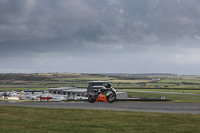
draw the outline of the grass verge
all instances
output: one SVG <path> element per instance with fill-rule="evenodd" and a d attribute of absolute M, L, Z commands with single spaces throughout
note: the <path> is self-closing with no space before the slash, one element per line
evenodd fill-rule
<path fill-rule="evenodd" d="M 160 96 L 165 96 L 166 99 L 173 100 L 172 102 L 180 102 L 195 103 L 199 103 L 200 101 L 200 96 L 198 95 L 194 95 L 178 94 L 172 94 L 164 93 L 160 93 L 152 92 L 154 93 L 148 92 L 128 92 L 128 95 L 138 97 L 157 98 L 158 100 Z"/>
<path fill-rule="evenodd" d="M 184 93 L 182 92 L 189 93 L 200 94 L 200 90 L 180 90 L 166 89 L 116 89 L 119 91 L 150 91 L 165 92 L 173 92 Z"/>
<path fill-rule="evenodd" d="M 108 133 L 129 132 L 134 133 L 138 132 L 143 133 L 178 133 L 188 133 L 186 132 L 194 133 L 200 131 L 200 114 L 180 114 L 158 113 L 139 112 L 121 111 L 111 111 L 93 110 L 71 109 L 62 109 L 42 108 L 22 107 L 18 107 L 0 106 L 0 123 L 1 127 L 0 132 L 4 132 L 8 133 L 12 132 L 29 133 L 42 133 L 47 132 L 52 133 L 79 132 L 85 133 L 88 132 L 103 133 L 101 132 Z"/>

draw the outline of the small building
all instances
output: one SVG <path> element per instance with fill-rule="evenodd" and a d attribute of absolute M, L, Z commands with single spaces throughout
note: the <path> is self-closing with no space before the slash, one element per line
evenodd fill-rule
<path fill-rule="evenodd" d="M 155 87 L 159 88 L 163 88 L 163 86 L 161 85 L 156 85 Z"/>
<path fill-rule="evenodd" d="M 64 95 L 63 94 L 63 90 L 65 90 L 76 89 L 76 87 L 57 87 L 59 88 L 54 88 L 48 89 L 49 93 L 56 94 Z"/>
<path fill-rule="evenodd" d="M 50 94 L 51 93 L 55 95 L 65 95 L 63 96 L 67 97 L 67 99 L 76 99 L 78 97 L 87 97 L 87 89 L 76 89 L 76 87 L 61 87 L 57 88 L 52 88 L 48 90 Z"/>
<path fill-rule="evenodd" d="M 66 95 L 67 95 L 67 98 L 70 99 L 74 99 L 78 97 L 87 97 L 87 89 L 67 89 L 69 90 L 65 90 L 61 91 L 64 92 L 61 94 Z"/>
<path fill-rule="evenodd" d="M 32 94 L 37 93 L 41 93 L 43 91 L 39 90 L 24 90 L 23 92 Z"/>
<path fill-rule="evenodd" d="M 150 80 L 155 81 L 160 81 L 160 78 L 153 78 Z"/>

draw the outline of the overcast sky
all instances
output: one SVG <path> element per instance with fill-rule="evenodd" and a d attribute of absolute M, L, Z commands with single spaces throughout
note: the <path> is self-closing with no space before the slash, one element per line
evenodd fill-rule
<path fill-rule="evenodd" d="M 86 73 L 170 73 L 182 75 L 183 74 L 200 74 L 200 0 L 0 0 L 0 73 L 24 73 L 47 72 L 63 72 Z"/>

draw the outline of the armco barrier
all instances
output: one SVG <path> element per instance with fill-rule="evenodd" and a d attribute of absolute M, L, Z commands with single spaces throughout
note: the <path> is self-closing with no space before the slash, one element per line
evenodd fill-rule
<path fill-rule="evenodd" d="M 42 94 L 40 100 L 43 101 L 47 101 L 47 95 L 46 94 Z"/>
<path fill-rule="evenodd" d="M 52 101 L 52 95 L 48 95 L 47 97 L 47 101 Z"/>

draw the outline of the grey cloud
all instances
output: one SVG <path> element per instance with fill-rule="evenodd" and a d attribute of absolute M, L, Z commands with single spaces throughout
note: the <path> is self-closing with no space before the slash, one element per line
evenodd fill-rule
<path fill-rule="evenodd" d="M 151 42 L 163 43 L 171 39 L 176 39 L 185 35 L 192 35 L 199 34 L 198 15 L 199 11 L 198 7 L 200 2 L 196 1 L 173 1 L 175 0 L 168 1 L 160 0 L 159 2 L 154 0 L 140 1 L 116 1 L 111 4 L 107 1 L 58 1 L 38 1 L 28 3 L 29 2 L 19 0 L 19 2 L 6 1 L 2 4 L 0 4 L 6 8 L 1 8 L 2 15 L 1 19 L 1 42 L 16 41 L 42 41 L 61 40 L 64 42 L 73 41 L 78 39 L 90 42 L 90 41 L 94 42 L 111 43 L 120 40 L 125 43 L 129 43 L 134 42 L 140 44 Z M 32 3 L 32 8 L 28 10 L 27 6 Z"/>
<path fill-rule="evenodd" d="M 135 0 L 78 0 L 74 1 L 70 0 L 16 0 L 11 1 L 5 0 L 0 0 L 0 60 L 6 63 L 0 67 L 0 71 L 6 69 L 15 71 L 14 67 L 8 67 L 13 61 L 17 66 L 21 63 L 16 62 L 26 62 L 43 70 L 46 68 L 41 65 L 50 65 L 52 61 L 58 63 L 67 58 L 66 62 L 71 63 L 71 67 L 66 63 L 62 62 L 62 67 L 57 68 L 64 70 L 64 66 L 68 66 L 69 70 L 95 72 L 96 68 L 101 65 L 99 62 L 111 62 L 116 65 L 115 70 L 110 66 L 106 66 L 106 68 L 98 71 L 104 72 L 105 70 L 115 72 L 120 71 L 125 72 L 124 67 L 127 71 L 149 72 L 154 71 L 154 67 L 159 67 L 158 73 L 168 66 L 164 61 L 159 59 L 159 57 L 164 59 L 171 64 L 165 71 L 174 72 L 178 69 L 172 69 L 189 64 L 200 65 L 200 62 L 197 57 L 198 55 L 194 49 L 199 49 L 200 27 L 199 22 L 200 4 L 199 0 L 141 0 L 143 1 Z M 96 58 L 100 59 L 98 63 L 88 71 L 89 65 L 84 63 L 86 59 L 91 62 L 95 62 Z M 149 64 L 155 64 L 147 68 L 145 67 L 145 61 Z M 25 70 L 34 69 L 26 64 Z M 56 65 L 52 65 L 51 69 L 56 69 Z M 184 62 L 178 60 L 182 60 L 186 57 L 188 58 Z M 190 57 L 196 59 L 190 61 Z M 119 64 L 127 64 L 125 67 Z M 83 67 L 79 70 L 82 63 Z M 182 71 L 185 71 L 185 66 Z"/>

